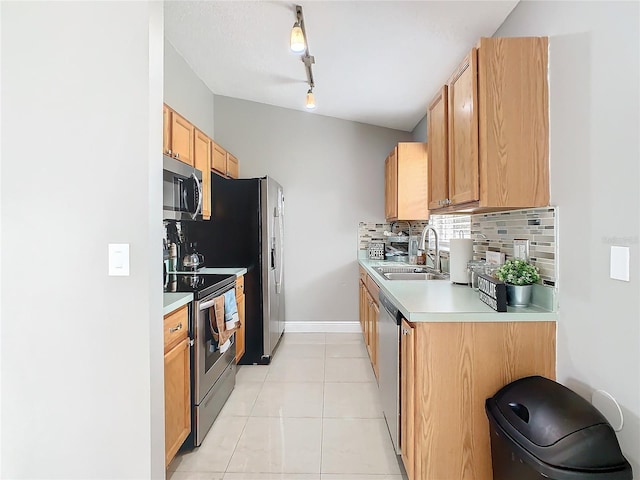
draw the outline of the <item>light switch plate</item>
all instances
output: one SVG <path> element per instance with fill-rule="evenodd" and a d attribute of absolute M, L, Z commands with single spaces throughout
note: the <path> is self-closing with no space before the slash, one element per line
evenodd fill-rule
<path fill-rule="evenodd" d="M 616 280 L 629 281 L 629 247 L 615 246 L 611 246 L 610 265 L 610 278 Z"/>
<path fill-rule="evenodd" d="M 129 276 L 130 272 L 129 267 L 129 244 L 108 244 L 109 258 L 108 276 Z"/>

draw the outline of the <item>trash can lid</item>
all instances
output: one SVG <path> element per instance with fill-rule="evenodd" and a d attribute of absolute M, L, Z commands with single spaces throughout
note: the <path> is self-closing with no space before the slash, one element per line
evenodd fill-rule
<path fill-rule="evenodd" d="M 491 398 L 487 399 L 486 406 L 487 415 L 497 426 L 522 448 L 547 464 L 567 469 L 588 470 L 619 469 L 631 469 L 621 451 L 614 431 L 602 414 L 586 400 L 571 390 L 556 382 L 540 376 L 533 376 L 517 380 L 503 387 Z"/>
<path fill-rule="evenodd" d="M 583 398 L 571 390 L 556 382 L 540 376 L 521 378 L 505 386 L 494 395 L 497 407 L 504 418 L 525 437 L 538 446 L 550 446 L 567 436 L 585 428 L 608 422 L 602 414 Z"/>

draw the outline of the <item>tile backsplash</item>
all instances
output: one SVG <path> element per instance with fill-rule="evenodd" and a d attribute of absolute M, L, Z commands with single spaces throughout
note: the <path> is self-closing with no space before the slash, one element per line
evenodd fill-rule
<path fill-rule="evenodd" d="M 464 216 L 469 219 L 469 231 L 464 231 L 465 236 L 471 235 L 474 240 L 474 259 L 486 259 L 486 251 L 504 252 L 507 258 L 513 257 L 513 240 L 518 239 L 528 239 L 530 243 L 529 252 L 530 262 L 538 267 L 542 278 L 542 284 L 556 286 L 557 278 L 556 268 L 557 224 L 556 206 L 543 208 L 527 209 Z M 367 250 L 370 241 L 385 241 L 384 231 L 391 231 L 391 224 L 382 222 L 359 222 L 358 231 L 358 250 Z M 432 215 L 432 222 L 438 229 L 442 229 L 447 225 L 446 216 L 438 216 Z M 419 235 L 426 223 L 422 221 L 411 221 L 412 234 Z M 401 230 L 408 234 L 408 222 L 393 222 L 393 232 Z M 444 241 L 440 243 L 444 251 L 443 256 L 447 257 L 448 242 Z M 456 216 L 454 224 L 463 225 L 462 216 Z M 443 229 L 439 237 L 446 238 L 447 234 Z"/>
<path fill-rule="evenodd" d="M 530 262 L 538 267 L 542 278 L 542 283 L 548 285 L 555 285 L 557 277 L 556 270 L 557 222 L 556 207 L 546 207 L 542 208 L 517 210 L 504 212 L 471 215 L 471 234 L 474 239 L 474 259 L 486 259 L 486 251 L 504 252 L 507 258 L 513 257 L 513 240 L 518 239 L 528 239 L 530 243 L 529 258 Z"/>

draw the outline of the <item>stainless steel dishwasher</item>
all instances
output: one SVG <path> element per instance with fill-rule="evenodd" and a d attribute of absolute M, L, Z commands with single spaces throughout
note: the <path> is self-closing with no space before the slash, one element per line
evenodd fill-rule
<path fill-rule="evenodd" d="M 379 339 L 378 350 L 379 376 L 378 383 L 383 412 L 396 454 L 400 455 L 399 441 L 399 346 L 401 314 L 398 309 L 381 291 L 379 297 L 381 307 L 378 327 Z"/>

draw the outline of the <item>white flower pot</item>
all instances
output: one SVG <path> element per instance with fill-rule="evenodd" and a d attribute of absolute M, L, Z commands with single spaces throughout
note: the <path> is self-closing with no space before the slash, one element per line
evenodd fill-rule
<path fill-rule="evenodd" d="M 533 285 L 516 285 L 506 284 L 507 302 L 508 306 L 519 307 L 524 307 L 529 305 L 533 288 Z"/>

